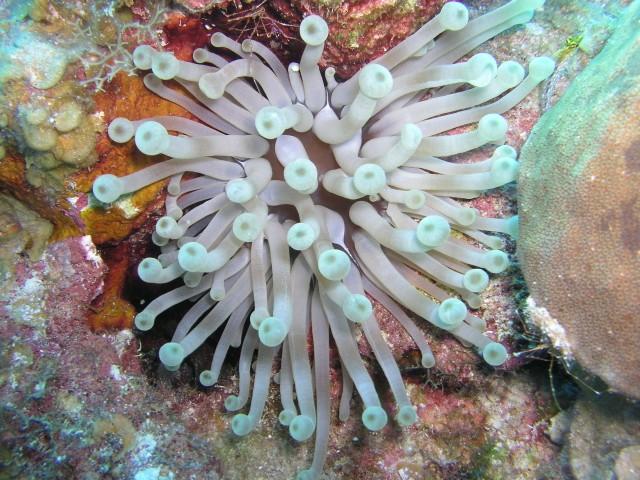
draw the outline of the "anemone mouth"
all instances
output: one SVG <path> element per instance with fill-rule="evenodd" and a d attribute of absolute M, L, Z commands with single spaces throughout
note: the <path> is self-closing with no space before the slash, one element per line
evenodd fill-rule
<path fill-rule="evenodd" d="M 415 319 L 421 319 L 474 346 L 488 364 L 498 366 L 508 359 L 506 349 L 485 335 L 485 323 L 466 308 L 478 308 L 490 273 L 503 272 L 509 265 L 508 255 L 496 249 L 503 241 L 493 233 L 516 235 L 517 219 L 484 218 L 463 203 L 514 179 L 517 165 L 515 150 L 501 144 L 487 160 L 467 165 L 450 161 L 449 157 L 504 141 L 507 125 L 502 115 L 551 73 L 552 60 L 537 60 L 525 79 L 515 62 L 500 69 L 489 54 L 477 54 L 468 62 L 452 63 L 473 50 L 479 41 L 523 21 L 527 2 L 513 0 L 473 28 L 465 29 L 469 14 L 463 4 L 447 3 L 438 17 L 345 82 L 338 83 L 328 68 L 324 78 L 318 66 L 328 28 L 320 17 L 308 16 L 299 31 L 306 44 L 300 63 L 285 67 L 267 47 L 251 40 L 239 44 L 219 32 L 211 36 L 211 44 L 241 57 L 230 62 L 204 48 L 194 51 L 194 63 L 180 61 L 151 49 L 140 50 L 139 64 L 150 63 L 157 76 L 147 74 L 144 85 L 159 96 L 187 108 L 200 122 L 170 116 L 129 123 L 139 150 L 149 155 L 165 155 L 170 158 L 125 177 L 102 176 L 93 190 L 108 200 L 168 177 L 167 216 L 159 219 L 152 240 L 163 249 L 157 260 L 140 265 L 145 281 L 164 284 L 181 278 L 184 284 L 154 299 L 135 319 L 140 330 L 150 330 L 157 316 L 181 302 L 194 302 L 177 326 L 172 340 L 161 348 L 160 359 L 167 369 L 174 370 L 212 335 L 220 336 L 210 367 L 199 376 L 203 386 L 216 384 L 229 349 L 239 346 L 239 392 L 224 401 L 228 411 L 249 410 L 232 418 L 231 429 L 241 437 L 257 427 L 264 409 L 276 355 L 280 356 L 281 421 L 294 439 L 302 442 L 316 433 L 316 460 L 306 476 L 317 479 L 326 452 L 329 417 L 329 340 L 332 336 L 345 369 L 346 392 L 356 388 L 363 402 L 362 423 L 372 432 L 384 428 L 389 419 L 359 352 L 354 333 L 361 330 L 388 380 L 396 402 L 395 422 L 406 427 L 417 419 L 399 370 L 374 315 L 372 298 L 392 313 L 418 345 L 425 369 L 437 363 Z M 313 373 L 307 347 L 309 330 L 313 336 Z M 110 135 L 114 141 L 125 136 L 115 125 Z M 465 133 L 446 133 L 471 124 Z M 436 93 L 423 100 L 424 89 Z M 456 237 L 474 239 L 475 246 Z"/>

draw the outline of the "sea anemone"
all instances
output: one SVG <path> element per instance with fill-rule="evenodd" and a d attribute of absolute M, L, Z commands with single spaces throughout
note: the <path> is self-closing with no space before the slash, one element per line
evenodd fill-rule
<path fill-rule="evenodd" d="M 270 50 L 252 39 L 239 43 L 217 32 L 210 39 L 216 50 L 239 57 L 231 61 L 207 49 L 195 49 L 192 64 L 143 45 L 132 54 L 137 68 L 154 72 L 144 77 L 144 85 L 159 96 L 184 107 L 203 123 L 177 117 L 159 117 L 136 121 L 116 118 L 107 131 L 113 142 L 134 142 L 145 155 L 164 155 L 170 158 L 127 176 L 102 175 L 94 182 L 93 195 L 106 204 L 150 184 L 169 177 L 165 216 L 159 218 L 152 238 L 162 254 L 139 263 L 138 274 L 145 283 L 166 283 L 181 279 L 182 285 L 154 299 L 134 319 L 138 330 L 150 330 L 161 313 L 189 299 L 193 304 L 179 323 L 171 340 L 160 348 L 159 359 L 168 370 L 177 370 L 185 358 L 215 334 L 218 338 L 210 369 L 199 373 L 202 386 L 215 385 L 230 347 L 239 347 L 239 393 L 225 398 L 226 409 L 237 412 L 250 403 L 247 413 L 238 413 L 230 420 L 233 433 L 243 436 L 255 429 L 265 408 L 275 357 L 280 354 L 278 379 L 282 409 L 279 419 L 295 440 L 303 442 L 316 433 L 313 465 L 298 478 L 317 478 L 326 457 L 330 419 L 329 376 L 329 335 L 333 338 L 344 370 L 340 418 L 347 418 L 354 386 L 363 402 L 362 423 L 372 432 L 384 428 L 388 418 L 355 341 L 358 330 L 364 334 L 391 388 L 396 403 L 395 422 L 404 427 L 418 420 L 391 351 L 373 314 L 372 297 L 392 313 L 420 348 L 423 368 L 432 368 L 436 362 L 424 336 L 405 309 L 474 347 L 489 365 L 499 366 L 508 358 L 505 347 L 484 335 L 485 323 L 467 310 L 478 307 L 490 273 L 503 272 L 510 263 L 501 238 L 486 231 L 517 235 L 517 218 L 486 218 L 452 198 L 470 199 L 515 180 L 518 168 L 515 149 L 503 144 L 508 124 L 500 114 L 513 107 L 553 71 L 554 61 L 545 57 L 533 58 L 527 71 L 513 60 L 498 65 L 492 56 L 481 52 L 460 63 L 454 63 L 488 39 L 513 26 L 528 21 L 544 0 L 515 0 L 469 23 L 467 7 L 451 1 L 430 22 L 346 81 L 338 84 L 330 67 L 322 74 L 318 65 L 330 29 L 320 16 L 307 16 L 300 25 L 300 35 L 306 45 L 299 64 L 284 66 Z M 482 162 L 462 164 L 442 159 L 488 145 L 498 145 L 492 156 Z M 478 126 L 461 134 L 438 135 L 474 123 Z M 313 342 L 313 370 L 307 343 L 310 330 Z M 253 354 L 257 355 L 251 388 Z"/>

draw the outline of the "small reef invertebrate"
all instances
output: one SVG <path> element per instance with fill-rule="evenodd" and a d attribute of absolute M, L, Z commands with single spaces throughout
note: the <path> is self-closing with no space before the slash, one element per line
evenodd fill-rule
<path fill-rule="evenodd" d="M 165 155 L 171 158 L 124 177 L 107 174 L 96 178 L 92 194 L 106 205 L 149 184 L 169 177 L 165 216 L 159 219 L 152 237 L 162 254 L 142 260 L 137 271 L 144 282 L 165 283 L 180 279 L 184 284 L 153 300 L 134 319 L 139 330 L 150 330 L 162 313 L 187 299 L 194 302 L 178 325 L 171 341 L 160 347 L 159 358 L 167 370 L 177 370 L 185 359 L 215 333 L 221 331 L 210 368 L 200 373 L 202 386 L 215 385 L 230 347 L 240 347 L 238 394 L 227 397 L 225 407 L 236 412 L 250 403 L 248 413 L 236 413 L 230 424 L 235 434 L 244 436 L 256 428 L 265 406 L 274 360 L 280 352 L 279 388 L 282 407 L 279 419 L 295 440 L 305 441 L 315 434 L 314 462 L 298 478 L 317 478 L 326 457 L 329 426 L 329 333 L 333 338 L 344 368 L 340 418 L 346 418 L 354 386 L 364 403 L 362 422 L 371 431 L 381 430 L 389 419 L 358 350 L 356 331 L 362 331 L 390 385 L 396 403 L 395 422 L 404 427 L 417 421 L 398 367 L 376 321 L 368 294 L 393 313 L 421 350 L 423 367 L 432 368 L 436 362 L 423 334 L 403 308 L 476 348 L 489 365 L 499 366 L 508 358 L 505 347 L 484 335 L 484 321 L 467 311 L 478 307 L 490 273 L 502 272 L 510 265 L 500 237 L 483 232 L 517 233 L 517 218 L 486 218 L 452 198 L 469 199 L 515 180 L 518 169 L 515 149 L 504 145 L 507 122 L 500 114 L 513 107 L 553 71 L 554 61 L 545 57 L 533 58 L 527 71 L 513 60 L 498 65 L 493 57 L 483 52 L 453 64 L 486 40 L 530 19 L 541 0 L 517 0 L 469 22 L 467 7 L 457 2 L 446 3 L 435 19 L 341 84 L 330 67 L 322 74 L 318 65 L 329 30 L 322 17 L 306 16 L 299 29 L 306 46 L 299 63 L 284 67 L 269 49 L 250 39 L 240 44 L 218 32 L 211 37 L 213 47 L 239 57 L 231 61 L 207 49 L 196 49 L 193 64 L 144 45 L 134 50 L 133 59 L 139 69 L 153 71 L 144 78 L 145 85 L 159 96 L 187 108 L 201 123 L 184 118 L 160 117 L 133 121 L 118 117 L 109 126 L 108 134 L 115 143 L 134 140 L 138 149 L 146 155 Z M 489 159 L 465 165 L 441 159 L 489 145 L 499 145 Z M 476 122 L 478 127 L 463 133 L 441 134 Z M 309 328 L 313 339 L 313 370 L 307 347 Z M 485 247 L 472 246 L 451 231 L 469 237 Z M 258 352 L 251 392 L 251 363 Z"/>

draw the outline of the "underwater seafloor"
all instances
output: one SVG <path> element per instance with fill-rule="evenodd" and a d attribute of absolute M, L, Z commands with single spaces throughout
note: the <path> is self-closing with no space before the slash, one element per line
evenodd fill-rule
<path fill-rule="evenodd" d="M 314 439 L 296 442 L 279 422 L 281 373 L 278 359 L 263 413 L 249 436 L 234 435 L 224 399 L 238 391 L 238 349 L 232 349 L 216 385 L 205 387 L 197 380 L 211 360 L 220 334 L 216 333 L 172 372 L 158 360 L 158 350 L 168 341 L 189 304 L 170 309 L 149 332 L 134 326 L 134 316 L 168 288 L 142 282 L 137 273 L 141 259 L 159 254 L 150 238 L 165 210 L 168 180 L 154 182 L 110 204 L 98 201 L 91 188 L 101 174 L 127 175 L 159 161 L 138 151 L 133 142 L 113 143 L 106 131 L 113 118 L 141 119 L 172 115 L 195 119 L 193 113 L 146 90 L 131 53 L 140 45 L 149 45 L 187 62 L 218 31 L 235 40 L 253 39 L 263 43 L 286 64 L 299 61 L 305 46 L 297 33 L 301 20 L 312 13 L 322 16 L 330 26 L 319 68 L 335 67 L 337 81 L 345 81 L 439 13 L 444 0 L 231 0 L 177 0 L 170 2 L 143 0 L 0 0 L 0 479 L 288 479 L 310 466 L 314 452 Z M 520 216 L 518 239 L 498 233 L 512 264 L 491 278 L 472 313 L 486 324 L 486 337 L 506 347 L 507 359 L 494 368 L 449 333 L 411 315 L 431 348 L 436 365 L 427 369 L 420 359 L 424 353 L 384 305 L 372 296 L 375 319 L 399 369 L 417 421 L 403 428 L 392 419 L 394 397 L 374 352 L 357 325 L 352 329 L 357 348 L 371 376 L 390 422 L 376 432 L 362 426 L 360 397 L 354 392 L 349 417 L 337 419 L 343 388 L 343 356 L 332 340 L 328 364 L 330 410 L 326 457 L 319 479 L 525 479 L 640 480 L 640 320 L 640 0 L 547 0 L 530 19 L 486 40 L 471 53 L 487 52 L 500 62 L 514 60 L 525 66 L 536 55 L 554 59 L 554 71 L 504 115 L 509 124 L 505 142 L 519 151 L 519 179 L 461 202 L 489 218 Z M 508 3 L 502 0 L 463 0 L 471 20 Z M 496 145 L 449 157 L 453 163 L 467 164 L 488 158 Z M 457 83 L 426 94 L 436 98 L 463 88 Z M 417 282 L 423 277 L 405 268 L 401 273 Z M 309 332 L 308 347 L 312 353 L 315 338 Z"/>

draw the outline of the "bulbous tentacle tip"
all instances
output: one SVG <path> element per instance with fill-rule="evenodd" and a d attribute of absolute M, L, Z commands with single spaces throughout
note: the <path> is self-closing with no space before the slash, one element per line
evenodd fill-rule
<path fill-rule="evenodd" d="M 401 407 L 396 415 L 396 422 L 402 427 L 406 427 L 411 425 L 415 423 L 418 419 L 417 414 L 413 406 L 409 405 L 405 405 Z"/>
<path fill-rule="evenodd" d="M 288 332 L 288 327 L 282 319 L 273 316 L 265 319 L 260 323 L 258 330 L 258 335 L 261 342 L 265 345 L 271 347 L 275 347 L 283 342 Z"/>
<path fill-rule="evenodd" d="M 124 184 L 120 178 L 111 174 L 105 174 L 98 177 L 93 184 L 92 191 L 95 198 L 101 202 L 107 204 L 115 202 L 122 194 L 124 190 Z"/>
<path fill-rule="evenodd" d="M 278 417 L 280 424 L 284 426 L 288 426 L 290 425 L 292 420 L 296 417 L 296 413 L 294 411 L 285 409 L 280 412 Z"/>
<path fill-rule="evenodd" d="M 519 217 L 520 216 L 516 215 L 511 217 L 507 220 L 507 234 L 511 236 L 513 239 L 518 240 L 519 236 Z"/>
<path fill-rule="evenodd" d="M 489 365 L 494 366 L 499 366 L 505 363 L 508 357 L 507 349 L 501 344 L 496 342 L 491 342 L 484 347 L 482 351 L 483 358 Z"/>
<path fill-rule="evenodd" d="M 451 229 L 447 220 L 440 216 L 436 215 L 431 215 L 423 218 L 419 223 L 416 229 L 416 235 L 419 242 L 429 248 L 434 248 L 440 246 L 446 241 L 450 234 Z"/>
<path fill-rule="evenodd" d="M 458 2 L 446 2 L 443 6 L 438 16 L 438 20 L 444 29 L 454 31 L 460 30 L 467 25 L 469 18 L 469 13 L 467 7 Z"/>
<path fill-rule="evenodd" d="M 241 403 L 239 397 L 235 395 L 228 395 L 224 401 L 224 405 L 227 411 L 235 411 L 241 408 Z"/>
<path fill-rule="evenodd" d="M 241 204 L 245 203 L 252 199 L 256 195 L 256 191 L 251 183 L 245 179 L 232 179 L 225 186 L 225 192 L 230 202 Z"/>
<path fill-rule="evenodd" d="M 300 35 L 302 39 L 307 45 L 316 46 L 322 45 L 327 39 L 329 32 L 328 24 L 326 22 L 323 18 L 317 15 L 309 15 L 303 19 L 300 25 Z"/>
<path fill-rule="evenodd" d="M 487 142 L 495 142 L 503 140 L 508 129 L 508 124 L 505 118 L 498 114 L 488 114 L 482 117 L 478 125 L 478 132 L 482 139 Z"/>
<path fill-rule="evenodd" d="M 388 421 L 388 417 L 387 414 L 382 407 L 376 406 L 368 406 L 364 411 L 362 415 L 362 421 L 365 427 L 369 430 L 374 431 L 378 431 L 385 427 Z"/>
<path fill-rule="evenodd" d="M 360 294 L 351 294 L 345 301 L 342 307 L 343 312 L 349 320 L 355 323 L 361 323 L 370 318 L 373 313 L 373 307 L 368 298 Z"/>
<path fill-rule="evenodd" d="M 158 53 L 151 46 L 147 45 L 140 45 L 134 49 L 132 56 L 133 62 L 135 67 L 141 70 L 150 70 L 152 66 L 152 60 L 155 53 Z"/>
<path fill-rule="evenodd" d="M 351 263 L 350 259 L 346 253 L 337 249 L 330 249 L 323 252 L 318 258 L 318 269 L 321 275 L 327 279 L 333 281 L 339 281 L 345 278 L 350 271 Z"/>
<path fill-rule="evenodd" d="M 132 139 L 135 133 L 135 127 L 131 121 L 123 117 L 117 117 L 110 123 L 107 131 L 109 138 L 115 142 L 120 143 L 125 143 Z"/>
<path fill-rule="evenodd" d="M 206 260 L 207 252 L 206 248 L 201 244 L 197 242 L 189 242 L 180 247 L 178 254 L 178 262 L 181 267 L 188 272 L 198 272 Z"/>
<path fill-rule="evenodd" d="M 302 193 L 305 193 L 312 189 L 317 188 L 318 182 L 318 173 L 317 168 L 313 162 L 308 159 L 304 159 L 297 159 L 287 164 L 284 170 L 284 181 L 293 189 Z"/>
<path fill-rule="evenodd" d="M 140 262 L 138 266 L 137 273 L 141 280 L 148 283 L 153 283 L 161 274 L 163 268 L 160 262 L 156 258 L 148 257 Z"/>
<path fill-rule="evenodd" d="M 135 134 L 135 143 L 139 151 L 147 155 L 159 155 L 169 147 L 170 137 L 165 127 L 159 123 L 154 121 L 147 121 L 138 127 Z"/>
<path fill-rule="evenodd" d="M 446 330 L 453 330 L 460 326 L 466 317 L 468 312 L 464 303 L 458 299 L 454 298 L 448 298 L 440 304 L 437 310 L 437 322 L 438 326 Z"/>
<path fill-rule="evenodd" d="M 199 381 L 202 386 L 206 387 L 210 387 L 214 385 L 214 379 L 213 372 L 210 370 L 204 370 L 200 373 L 199 377 Z"/>
<path fill-rule="evenodd" d="M 281 109 L 273 106 L 268 106 L 259 110 L 255 118 L 255 125 L 256 129 L 261 136 L 267 139 L 275 139 L 281 136 L 287 128 L 287 119 Z"/>
<path fill-rule="evenodd" d="M 269 312 L 265 308 L 259 307 L 250 314 L 249 318 L 251 326 L 256 330 L 258 330 L 262 322 L 266 319 L 270 317 Z"/>
<path fill-rule="evenodd" d="M 231 421 L 231 428 L 234 434 L 238 436 L 244 436 L 248 434 L 252 429 L 253 423 L 248 415 L 244 414 L 236 414 Z"/>
<path fill-rule="evenodd" d="M 483 267 L 490 272 L 495 274 L 500 273 L 507 269 L 510 265 L 509 257 L 506 253 L 500 250 L 492 250 L 485 253 L 485 261 Z"/>
<path fill-rule="evenodd" d="M 151 68 L 154 75 L 162 80 L 172 80 L 179 72 L 180 64 L 173 54 L 168 52 L 162 52 L 160 53 L 155 53 L 152 57 Z"/>
<path fill-rule="evenodd" d="M 542 57 L 537 57 L 531 60 L 529 64 L 529 74 L 536 82 L 540 82 L 547 79 L 552 74 L 555 69 L 555 62 L 552 58 L 545 56 L 540 56 Z"/>
<path fill-rule="evenodd" d="M 488 285 L 489 281 L 488 274 L 484 270 L 480 269 L 470 269 L 464 274 L 463 279 L 463 284 L 464 288 L 472 292 L 477 293 L 484 291 Z"/>
<path fill-rule="evenodd" d="M 292 419 L 289 425 L 289 432 L 292 438 L 300 442 L 304 441 L 311 437 L 315 429 L 315 423 L 311 417 L 304 415 L 299 415 Z"/>
<path fill-rule="evenodd" d="M 316 238 L 316 235 L 313 229 L 310 225 L 303 223 L 296 223 L 287 231 L 287 242 L 290 247 L 295 250 L 302 251 L 311 247 Z"/>
<path fill-rule="evenodd" d="M 174 371 L 178 369 L 184 359 L 185 355 L 184 349 L 180 343 L 174 342 L 168 342 L 161 347 L 159 351 L 159 358 L 162 363 L 167 370 Z"/>
<path fill-rule="evenodd" d="M 262 226 L 256 214 L 249 212 L 244 212 L 236 217 L 233 223 L 232 230 L 233 233 L 237 239 L 243 242 L 253 242 L 259 236 L 262 231 Z"/>
<path fill-rule="evenodd" d="M 376 100 L 383 98 L 390 93 L 393 88 L 393 78 L 389 70 L 385 67 L 379 64 L 371 63 L 364 67 L 359 74 L 358 79 L 358 83 L 360 91 L 363 95 Z"/>
<path fill-rule="evenodd" d="M 144 310 L 139 312 L 134 319 L 134 324 L 137 329 L 141 331 L 147 331 L 154 327 L 155 319 L 155 315 L 148 311 Z"/>
<path fill-rule="evenodd" d="M 354 174 L 353 180 L 356 190 L 365 195 L 375 195 L 381 192 L 386 187 L 387 181 L 386 174 L 382 168 L 378 165 L 373 163 L 365 163 L 357 168 Z"/>
<path fill-rule="evenodd" d="M 524 78 L 526 73 L 524 67 L 516 61 L 505 61 L 498 67 L 496 77 L 499 82 L 507 88 L 512 88 L 519 84 Z"/>

